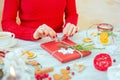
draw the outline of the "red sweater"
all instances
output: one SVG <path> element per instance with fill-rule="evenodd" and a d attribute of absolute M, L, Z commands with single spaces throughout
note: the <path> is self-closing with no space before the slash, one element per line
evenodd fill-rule
<path fill-rule="evenodd" d="M 76 11 L 76 9 L 75 0 L 5 0 L 4 8 L 3 10 L 2 27 L 3 31 L 9 31 L 15 33 L 17 39 L 18 38 L 28 40 L 34 40 L 33 35 L 33 34 L 38 27 L 43 24 L 47 24 L 48 25 L 52 28 L 57 32 L 61 32 L 63 24 L 64 24 L 68 23 L 68 22 L 72 23 L 76 25 L 77 23 L 78 15 Z M 19 24 L 16 23 L 16 17 L 18 12 L 21 23 Z M 65 15 L 65 23 L 64 22 L 64 13 Z"/>

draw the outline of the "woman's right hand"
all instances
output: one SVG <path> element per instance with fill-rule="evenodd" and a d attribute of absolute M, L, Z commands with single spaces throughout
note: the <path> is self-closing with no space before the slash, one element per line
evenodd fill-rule
<path fill-rule="evenodd" d="M 57 36 L 56 32 L 51 28 L 47 25 L 46 24 L 42 24 L 44 25 L 39 26 L 36 30 L 33 35 L 34 39 L 37 39 L 49 36 L 49 37 L 54 38 L 58 37 Z"/>

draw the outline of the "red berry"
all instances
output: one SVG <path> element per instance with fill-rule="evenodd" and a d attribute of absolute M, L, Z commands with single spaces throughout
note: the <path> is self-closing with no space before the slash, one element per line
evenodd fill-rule
<path fill-rule="evenodd" d="M 49 77 L 49 75 L 50 74 L 46 73 L 44 75 L 45 78 Z"/>
<path fill-rule="evenodd" d="M 113 62 L 116 62 L 116 59 L 113 59 Z"/>
<path fill-rule="evenodd" d="M 44 78 L 44 76 L 45 75 L 41 74 L 39 76 L 40 79 Z"/>
<path fill-rule="evenodd" d="M 73 73 L 72 71 L 72 75 L 75 75 L 74 71 Z"/>
<path fill-rule="evenodd" d="M 35 76 L 36 80 L 41 80 L 43 77 L 43 75 L 41 74 L 35 74 Z"/>
<path fill-rule="evenodd" d="M 36 80 L 38 80 L 39 76 L 39 74 L 35 74 L 35 76 Z"/>
<path fill-rule="evenodd" d="M 68 66 L 67 65 L 66 70 L 70 70 L 70 67 Z"/>
<path fill-rule="evenodd" d="M 50 77 L 48 77 L 48 80 L 52 80 L 52 78 Z"/>

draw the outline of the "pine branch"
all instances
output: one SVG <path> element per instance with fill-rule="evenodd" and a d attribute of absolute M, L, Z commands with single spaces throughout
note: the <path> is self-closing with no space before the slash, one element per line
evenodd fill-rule
<path fill-rule="evenodd" d="M 101 50 L 106 48 L 98 48 L 94 47 L 94 44 L 85 44 L 79 45 L 81 44 L 77 44 L 73 46 L 72 46 L 65 44 L 59 44 L 60 47 L 65 48 L 70 48 L 74 49 L 78 51 L 86 51 L 97 50 Z"/>

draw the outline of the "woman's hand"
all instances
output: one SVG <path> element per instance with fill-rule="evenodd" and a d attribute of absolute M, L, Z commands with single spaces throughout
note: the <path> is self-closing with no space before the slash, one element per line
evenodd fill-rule
<path fill-rule="evenodd" d="M 33 35 L 34 39 L 37 39 L 49 36 L 49 37 L 54 38 L 57 36 L 55 31 L 47 25 L 46 24 L 42 24 L 44 25 L 39 26 L 36 30 Z"/>
<path fill-rule="evenodd" d="M 75 24 L 67 23 L 63 30 L 63 34 L 66 36 L 72 36 L 79 31 L 79 28 L 74 25 Z"/>

